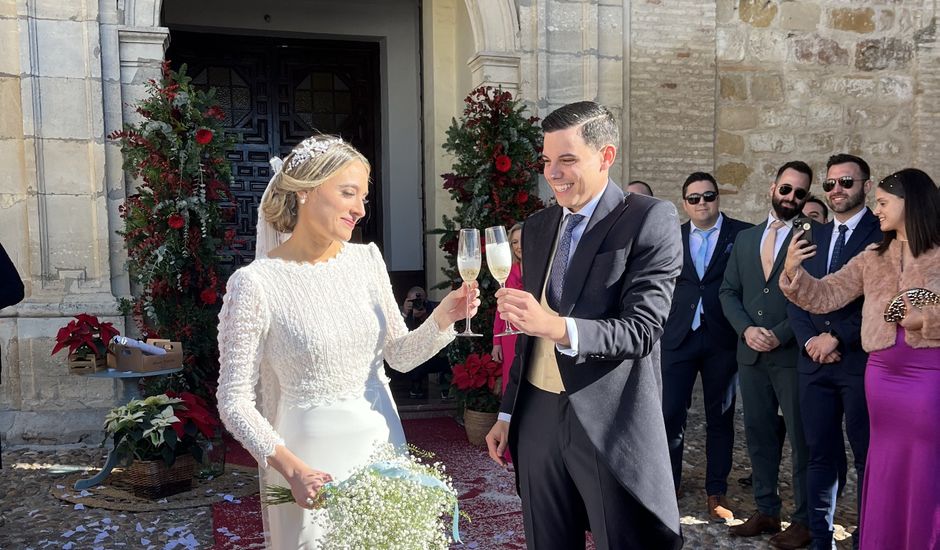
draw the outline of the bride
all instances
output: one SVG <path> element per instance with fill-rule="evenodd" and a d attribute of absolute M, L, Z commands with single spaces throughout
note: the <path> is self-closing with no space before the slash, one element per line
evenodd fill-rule
<path fill-rule="evenodd" d="M 471 315 L 477 311 L 479 291 L 466 285 L 449 293 L 424 324 L 409 333 L 395 301 L 384 261 L 375 245 L 349 244 L 356 222 L 364 216 L 370 164 L 355 148 L 338 137 L 316 135 L 300 143 L 276 168 L 260 203 L 256 261 L 236 271 L 229 280 L 219 322 L 220 372 L 217 394 L 220 417 L 229 431 L 258 460 L 262 487 L 273 484 L 289 486 L 297 505 L 272 506 L 263 510 L 269 549 L 319 549 L 326 513 L 318 509 L 317 493 L 323 483 L 346 478 L 354 467 L 364 464 L 379 442 L 405 443 L 404 432 L 383 371 L 383 360 L 403 373 L 425 362 L 454 338 L 453 322 L 466 316 L 469 293 Z"/>

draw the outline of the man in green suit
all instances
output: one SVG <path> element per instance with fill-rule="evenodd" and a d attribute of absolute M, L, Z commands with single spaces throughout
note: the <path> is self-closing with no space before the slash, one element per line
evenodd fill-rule
<path fill-rule="evenodd" d="M 777 410 L 782 410 L 792 451 L 794 503 L 790 527 L 770 539 L 772 546 L 785 549 L 806 547 L 811 541 L 808 525 L 806 485 L 807 451 L 804 439 L 799 408 L 797 361 L 799 349 L 787 316 L 787 301 L 779 289 L 778 281 L 790 239 L 793 220 L 800 214 L 812 181 L 812 169 L 803 161 L 793 161 L 782 165 L 770 187 L 772 208 L 766 221 L 738 234 L 728 262 L 719 296 L 724 314 L 739 336 L 737 355 L 747 443 L 753 474 L 753 490 L 758 511 L 744 523 L 730 528 L 730 535 L 747 537 L 779 532 L 781 504 L 777 486 L 780 462 L 780 442 L 777 435 Z"/>

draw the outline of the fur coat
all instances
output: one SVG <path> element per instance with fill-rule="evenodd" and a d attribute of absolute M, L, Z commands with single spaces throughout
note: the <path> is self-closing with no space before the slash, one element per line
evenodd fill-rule
<path fill-rule="evenodd" d="M 940 247 L 934 247 L 915 258 L 905 249 L 902 268 L 902 243 L 895 238 L 882 256 L 871 248 L 857 255 L 839 270 L 821 279 L 815 279 L 801 268 L 791 281 L 784 269 L 780 279 L 780 289 L 789 300 L 808 312 L 822 314 L 841 308 L 858 297 L 864 295 L 861 330 L 862 347 L 868 353 L 893 346 L 897 336 L 897 323 L 884 321 L 884 311 L 889 302 L 902 291 L 914 288 L 924 288 L 940 295 Z M 923 308 L 924 321 L 921 330 L 906 330 L 905 342 L 913 348 L 940 347 L 940 304 Z"/>

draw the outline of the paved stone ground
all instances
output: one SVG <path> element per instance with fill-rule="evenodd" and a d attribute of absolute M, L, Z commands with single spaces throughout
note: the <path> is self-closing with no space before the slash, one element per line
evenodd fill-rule
<path fill-rule="evenodd" d="M 81 549 L 106 548 L 210 548 L 213 543 L 210 507 L 142 513 L 119 512 L 80 507 L 57 500 L 49 494 L 49 489 L 63 477 L 59 470 L 97 467 L 104 462 L 104 450 L 97 448 L 58 448 L 54 449 L 4 449 L 0 485 L 4 493 L 0 502 L 0 548 L 13 550 L 50 548 Z M 704 508 L 704 420 L 701 407 L 701 393 L 697 387 L 690 416 L 680 508 L 687 549 L 738 549 L 769 548 L 768 536 L 751 539 L 735 539 L 727 536 L 727 525 L 710 523 Z M 740 409 L 736 419 L 735 467 L 729 481 L 729 495 L 736 517 L 744 519 L 755 509 L 749 489 L 742 488 L 737 481 L 749 473 Z M 856 481 L 854 472 L 850 471 L 848 485 L 836 514 L 836 522 L 841 526 L 856 526 L 854 506 Z M 789 453 L 787 449 L 781 482 L 786 515 L 791 497 L 789 482 Z M 838 542 L 840 550 L 852 547 L 850 538 Z M 840 526 L 836 538 L 845 539 L 848 535 Z"/>

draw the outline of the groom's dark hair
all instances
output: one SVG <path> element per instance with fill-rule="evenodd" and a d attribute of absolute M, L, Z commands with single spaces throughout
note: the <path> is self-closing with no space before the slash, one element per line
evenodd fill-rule
<path fill-rule="evenodd" d="M 541 124 L 544 133 L 563 130 L 580 125 L 579 133 L 588 146 L 598 149 L 606 145 L 620 146 L 619 130 L 613 115 L 605 106 L 592 101 L 583 101 L 565 105 L 552 112 L 544 118 Z"/>

